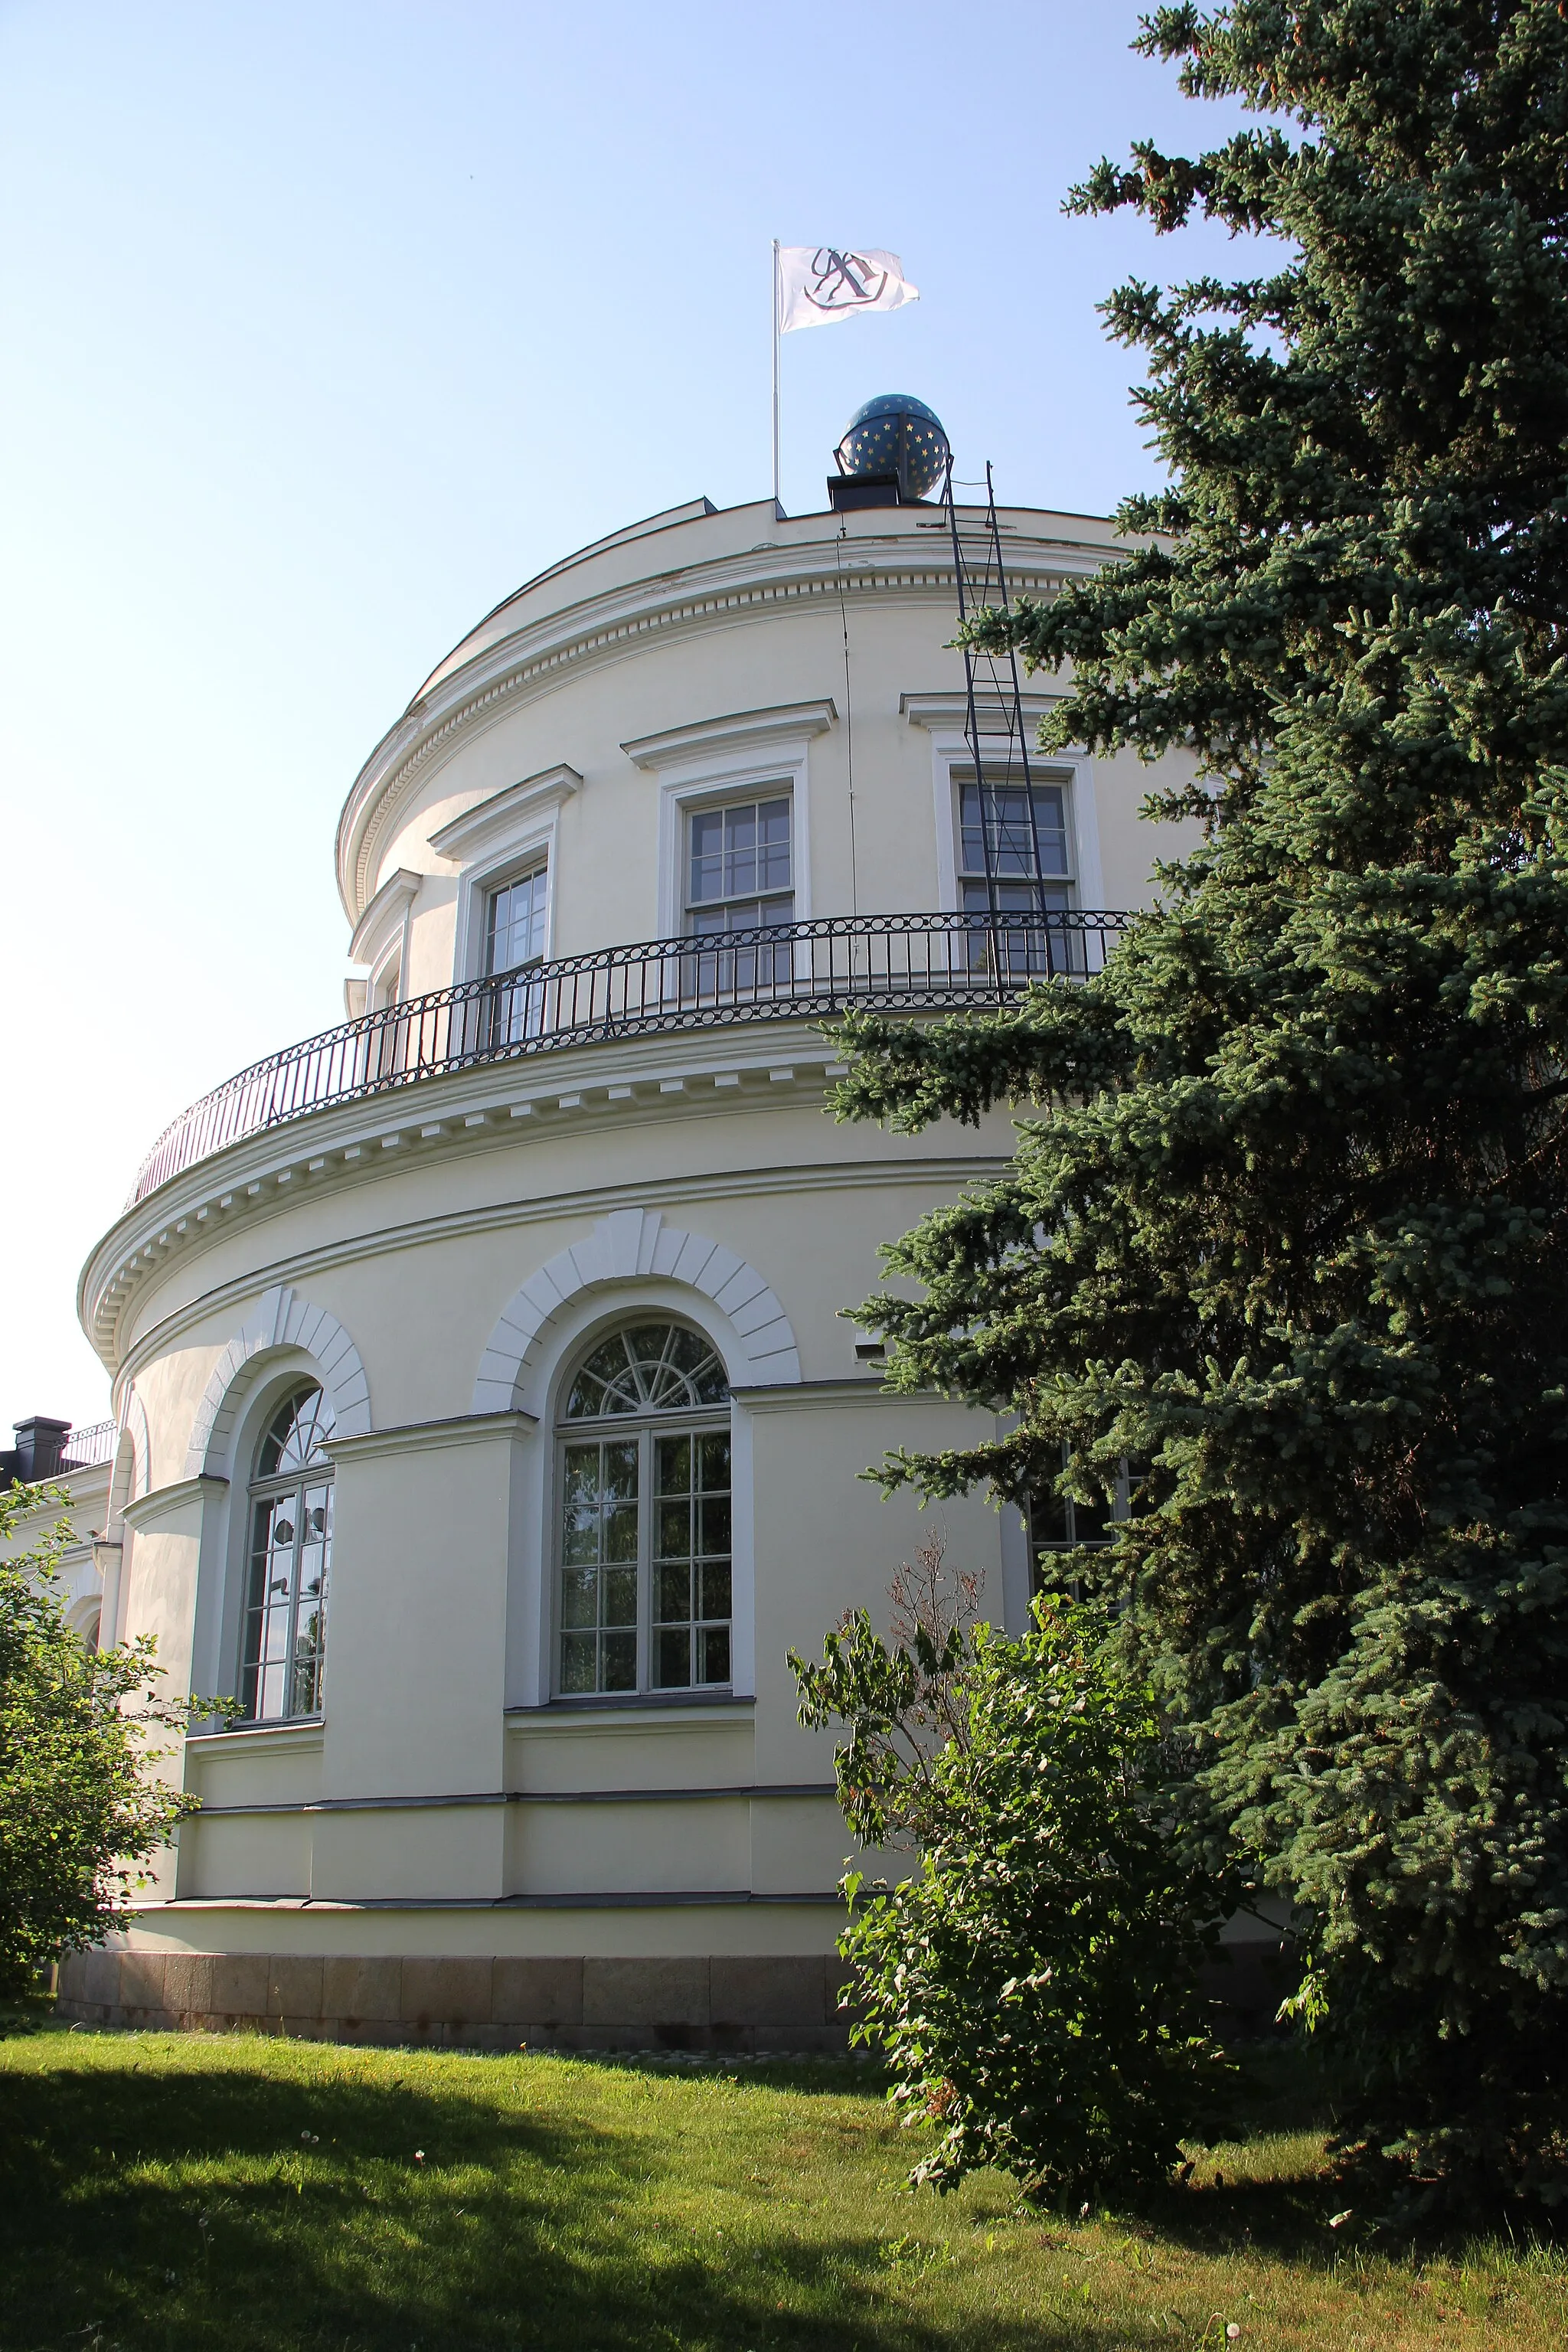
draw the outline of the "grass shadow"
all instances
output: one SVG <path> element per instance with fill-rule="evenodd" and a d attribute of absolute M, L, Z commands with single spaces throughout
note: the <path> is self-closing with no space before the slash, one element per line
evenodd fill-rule
<path fill-rule="evenodd" d="M 858 2342 L 863 2352 L 930 2352 L 983 2341 L 993 2352 L 1098 2345 L 1098 2328 L 1057 2337 L 1035 2322 L 988 2321 L 983 2331 L 926 2321 L 900 2306 L 884 2246 L 862 2226 L 795 2232 L 784 2215 L 740 2245 L 692 2211 L 672 2227 L 651 2194 L 670 2161 L 669 2137 L 639 2123 L 637 2098 L 585 2100 L 576 2062 L 552 2078 L 390 2052 L 373 2068 L 263 2042 L 254 2062 L 231 2041 L 218 2063 L 187 2042 L 172 2062 L 163 2036 L 115 2036 L 114 2063 L 46 2063 L 0 2074 L 0 2276 L 6 2281 L 5 2352 L 508 2352 L 508 2347 L 594 2347 L 599 2352 L 670 2346 L 822 2352 Z"/>

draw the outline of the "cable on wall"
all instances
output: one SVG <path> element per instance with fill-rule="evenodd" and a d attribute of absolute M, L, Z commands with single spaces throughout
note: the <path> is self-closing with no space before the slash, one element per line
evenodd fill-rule
<path fill-rule="evenodd" d="M 857 848 L 853 762 L 853 717 L 850 670 L 850 651 L 847 629 L 846 586 L 843 565 L 843 547 L 847 535 L 847 523 L 841 520 L 835 547 L 838 600 L 840 607 L 843 654 L 851 896 L 851 915 L 858 914 Z"/>

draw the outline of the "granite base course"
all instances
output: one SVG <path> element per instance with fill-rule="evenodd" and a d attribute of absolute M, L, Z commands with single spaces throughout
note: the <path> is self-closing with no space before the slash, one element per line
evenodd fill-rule
<path fill-rule="evenodd" d="M 73 2021 L 122 2028 L 258 2032 L 353 2043 L 489 2049 L 730 2051 L 739 2053 L 829 2053 L 847 2047 L 849 2012 L 838 2006 L 842 1969 L 824 1955 L 649 1958 L 372 1958 L 96 1950 L 68 1955 L 58 1969 L 58 2013 Z"/>

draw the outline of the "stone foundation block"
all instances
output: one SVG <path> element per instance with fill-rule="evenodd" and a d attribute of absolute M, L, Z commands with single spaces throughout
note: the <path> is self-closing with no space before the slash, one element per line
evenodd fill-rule
<path fill-rule="evenodd" d="M 177 2006 L 166 1994 L 166 1974 L 169 1956 L 160 1953 L 132 1951 L 105 1957 L 119 1959 L 119 1983 L 112 1998 L 121 2008 L 161 2011 Z"/>
<path fill-rule="evenodd" d="M 541 2027 L 581 2024 L 584 2013 L 584 1961 L 580 1957 L 554 1958 L 497 1958 L 493 1965 L 490 2015 L 498 2022 Z"/>
<path fill-rule="evenodd" d="M 68 1956 L 60 1971 L 59 2013 L 89 2022 L 151 2030 L 245 2031 L 377 2046 L 421 2043 L 431 2046 L 635 2052 L 640 2050 L 798 2051 L 843 2048 L 847 2027 L 833 2004 L 842 1969 L 822 1956 L 388 1958 L 110 1951 Z"/>
<path fill-rule="evenodd" d="M 583 1962 L 583 2015 L 584 2026 L 650 2029 L 659 2042 L 673 2046 L 687 2046 L 690 2036 L 708 2028 L 710 2016 L 710 1961 L 706 1958 L 587 1958 Z"/>
<path fill-rule="evenodd" d="M 716 2041 L 749 2027 L 824 2026 L 827 2021 L 826 1961 L 822 1956 L 729 1957 L 715 1955 L 710 1962 L 711 2022 Z"/>
<path fill-rule="evenodd" d="M 60 1997 L 71 1998 L 74 1987 L 79 1983 L 80 1990 L 75 1997 L 111 2008 L 121 2002 L 122 1961 L 125 1956 L 120 1952 L 93 1951 L 70 1955 L 60 1967 Z"/>
<path fill-rule="evenodd" d="M 208 2012 L 216 2017 L 257 2020 L 266 2017 L 268 2004 L 268 1962 L 266 1955 L 231 1954 L 212 1957 Z"/>
<path fill-rule="evenodd" d="M 489 2025 L 491 2014 L 491 1959 L 476 1958 L 407 1958 L 402 1964 L 400 2016 L 403 2021 L 425 2032 L 447 2031 L 458 2037 L 467 2024 Z"/>
<path fill-rule="evenodd" d="M 182 2016 L 193 2016 L 212 2011 L 214 1956 L 209 1954 L 174 1953 L 164 1956 L 163 1998 L 162 2005 Z"/>
<path fill-rule="evenodd" d="M 306 2017 L 320 2021 L 323 2012 L 323 1983 L 324 1965 L 321 1958 L 275 1956 L 268 1963 L 267 2009 L 270 2015 L 289 2021 Z"/>
<path fill-rule="evenodd" d="M 402 1960 L 395 1958 L 327 1958 L 323 1964 L 321 2007 L 323 2018 L 352 2029 L 372 2023 L 395 2023 L 400 2019 Z"/>

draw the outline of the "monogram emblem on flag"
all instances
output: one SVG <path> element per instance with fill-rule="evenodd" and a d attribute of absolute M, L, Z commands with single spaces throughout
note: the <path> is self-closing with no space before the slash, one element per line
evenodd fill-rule
<path fill-rule="evenodd" d="M 833 312 L 876 305 L 887 286 L 890 272 L 880 265 L 880 257 L 826 248 L 816 252 L 807 282 L 802 289 L 807 301 L 821 311 Z"/>
<path fill-rule="evenodd" d="M 894 310 L 917 299 L 917 289 L 903 278 L 900 257 L 884 250 L 781 247 L 775 249 L 775 284 L 777 327 L 780 332 L 835 322 L 858 314 Z"/>

